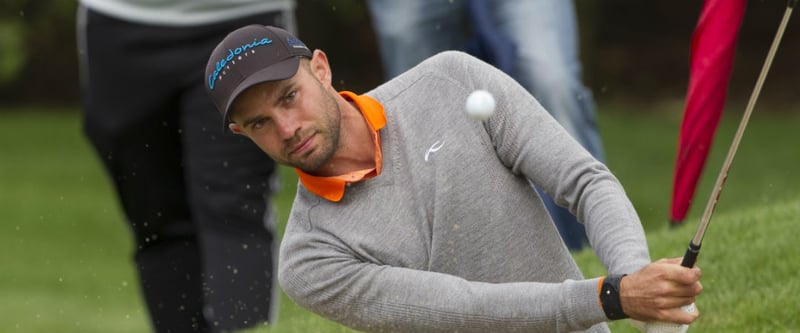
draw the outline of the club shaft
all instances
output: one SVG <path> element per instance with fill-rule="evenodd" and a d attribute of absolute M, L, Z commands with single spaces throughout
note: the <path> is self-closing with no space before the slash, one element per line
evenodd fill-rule
<path fill-rule="evenodd" d="M 744 113 L 722 166 L 713 189 L 695 233 L 684 256 L 682 265 L 686 267 L 692 267 L 696 261 L 703 239 L 725 183 L 727 179 L 730 168 L 736 154 L 738 147 L 763 85 L 787 25 L 795 4 L 798 0 L 789 0 L 780 25 L 770 48 L 753 91 L 750 97 Z"/>

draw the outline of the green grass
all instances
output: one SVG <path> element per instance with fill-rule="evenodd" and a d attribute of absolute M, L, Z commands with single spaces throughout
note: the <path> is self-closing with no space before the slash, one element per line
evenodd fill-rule
<path fill-rule="evenodd" d="M 800 291 L 800 281 L 796 274 L 800 264 L 796 259 L 800 254 L 794 236 L 800 229 L 797 224 L 800 213 L 800 199 L 796 199 L 773 203 L 767 206 L 755 205 L 715 216 L 710 230 L 706 236 L 698 263 L 702 270 L 704 291 L 696 303 L 702 314 L 690 331 L 699 332 L 800 332 L 800 319 L 796 315 L 800 302 L 797 296 Z M 698 223 L 693 223 L 674 231 L 663 229 L 647 232 L 653 258 L 681 256 Z M 592 276 L 605 274 L 605 270 L 597 261 L 591 252 L 585 251 L 578 254 L 576 258 L 586 274 Z M 613 332 L 638 332 L 625 321 L 612 323 Z"/>
<path fill-rule="evenodd" d="M 132 244 L 115 198 L 100 164 L 82 135 L 79 115 L 73 110 L 46 113 L 32 108 L 9 111 L 0 109 L 0 296 L 0 332 L 148 332 L 146 312 L 141 301 L 131 258 Z M 697 302 L 702 315 L 690 331 L 699 332 L 800 332 L 800 321 L 795 314 L 800 307 L 800 279 L 796 279 L 800 252 L 794 240 L 799 231 L 800 199 L 800 178 L 793 173 L 799 161 L 796 134 L 800 125 L 800 116 L 757 110 L 746 133 L 708 233 L 698 265 L 703 269 L 705 292 Z M 723 120 L 686 226 L 672 231 L 666 226 L 680 107 L 676 103 L 651 112 L 614 105 L 601 108 L 600 124 L 611 170 L 620 178 L 644 223 L 653 258 L 681 256 L 695 228 L 741 114 L 731 110 Z M 283 297 L 277 324 L 251 332 L 353 332 L 299 308 Z M 285 221 L 293 195 L 296 177 L 284 167 L 284 191 L 276 198 L 279 217 Z M 587 276 L 606 274 L 590 250 L 575 255 Z M 611 323 L 615 332 L 635 332 L 626 322 Z"/>
<path fill-rule="evenodd" d="M 102 170 L 80 133 L 79 122 L 75 113 L 37 113 L 33 109 L 22 112 L 0 114 L 0 235 L 0 313 L 0 332 L 144 332 L 145 312 L 138 297 L 138 290 L 130 257 L 131 243 L 114 198 Z"/>

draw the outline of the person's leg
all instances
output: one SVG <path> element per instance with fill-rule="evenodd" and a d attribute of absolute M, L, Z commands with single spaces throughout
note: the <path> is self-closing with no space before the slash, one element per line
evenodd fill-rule
<path fill-rule="evenodd" d="M 441 51 L 463 49 L 465 40 L 465 16 L 463 0 L 410 0 L 406 1 L 386 0 L 369 0 L 368 5 L 381 53 L 385 75 L 387 79 L 394 77 L 416 65 L 423 60 Z"/>
<path fill-rule="evenodd" d="M 582 84 L 575 11 L 572 1 L 566 0 L 515 0 L 494 2 L 496 7 L 495 18 L 499 25 L 500 30 L 507 34 L 517 45 L 518 59 L 515 68 L 514 78 L 527 88 L 566 130 L 597 159 L 604 160 L 604 154 L 600 137 L 597 127 L 593 97 L 590 91 Z M 585 229 L 570 212 L 555 204 L 549 196 L 543 195 L 544 200 L 564 241 L 571 250 L 580 250 L 586 241 Z"/>
<path fill-rule="evenodd" d="M 276 249 L 273 240 L 275 221 L 270 204 L 275 185 L 276 168 L 274 162 L 246 137 L 231 133 L 223 125 L 223 120 L 205 90 L 202 71 L 212 50 L 225 35 L 236 28 L 254 23 L 273 25 L 281 23 L 278 19 L 281 14 L 261 15 L 207 27 L 194 29 L 184 37 L 194 41 L 173 49 L 174 55 L 181 58 L 187 84 L 181 93 L 180 102 L 184 168 L 192 216 L 197 227 L 202 257 L 204 280 L 205 317 L 214 331 L 228 331 L 252 327 L 272 320 L 271 313 L 278 310 L 273 259 Z"/>
<path fill-rule="evenodd" d="M 496 18 L 501 30 L 515 42 L 518 48 L 518 60 L 515 72 L 512 76 L 531 92 L 568 132 L 594 156 L 600 160 L 604 160 L 604 156 L 600 136 L 597 128 L 594 101 L 591 91 L 583 85 L 579 50 L 575 9 L 572 0 L 510 0 L 494 2 L 497 7 Z"/>
<path fill-rule="evenodd" d="M 184 113 L 182 125 L 185 154 L 186 181 L 189 189 L 192 214 L 198 227 L 204 267 L 205 314 L 213 327 L 227 330 L 250 327 L 260 322 L 271 321 L 270 314 L 273 309 L 273 235 L 275 223 L 269 203 L 273 189 L 274 163 L 249 140 L 231 133 L 223 133 L 220 114 L 216 113 L 201 84 L 195 89 L 188 91 L 184 99 Z"/>
<path fill-rule="evenodd" d="M 181 157 L 180 136 L 177 126 L 177 115 L 169 102 L 171 97 L 167 91 L 173 82 L 147 59 L 159 59 L 159 50 L 140 47 L 152 44 L 153 33 L 136 26 L 91 12 L 82 11 L 80 15 L 79 45 L 84 101 L 84 130 L 111 178 L 135 241 L 135 259 L 144 298 L 155 332 L 201 332 L 207 329 L 202 313 L 202 295 L 201 264 L 195 231 L 185 199 L 186 195 Z"/>

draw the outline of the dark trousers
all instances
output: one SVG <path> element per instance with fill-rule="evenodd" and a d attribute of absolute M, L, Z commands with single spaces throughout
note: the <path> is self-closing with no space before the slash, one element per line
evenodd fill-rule
<path fill-rule="evenodd" d="M 230 31 L 249 23 L 272 24 L 283 14 L 266 14 L 226 23 L 192 27 L 167 27 L 142 25 L 111 18 L 81 7 L 78 36 L 84 108 L 84 130 L 110 176 L 135 240 L 135 261 L 144 298 L 156 332 L 207 332 L 249 327 L 270 319 L 274 298 L 273 240 L 274 222 L 269 204 L 275 176 L 275 164 L 248 139 L 223 130 L 222 120 L 204 89 L 203 72 L 212 49 Z"/>

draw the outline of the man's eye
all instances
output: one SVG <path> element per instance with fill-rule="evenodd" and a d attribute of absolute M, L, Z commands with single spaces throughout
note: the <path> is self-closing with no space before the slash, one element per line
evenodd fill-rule
<path fill-rule="evenodd" d="M 255 120 L 252 124 L 252 128 L 254 129 L 258 129 L 262 128 L 265 124 L 266 123 L 266 119 L 263 118 Z"/>
<path fill-rule="evenodd" d="M 293 101 L 297 94 L 297 92 L 295 91 L 291 91 L 284 96 L 284 102 L 288 103 L 292 101 Z"/>

